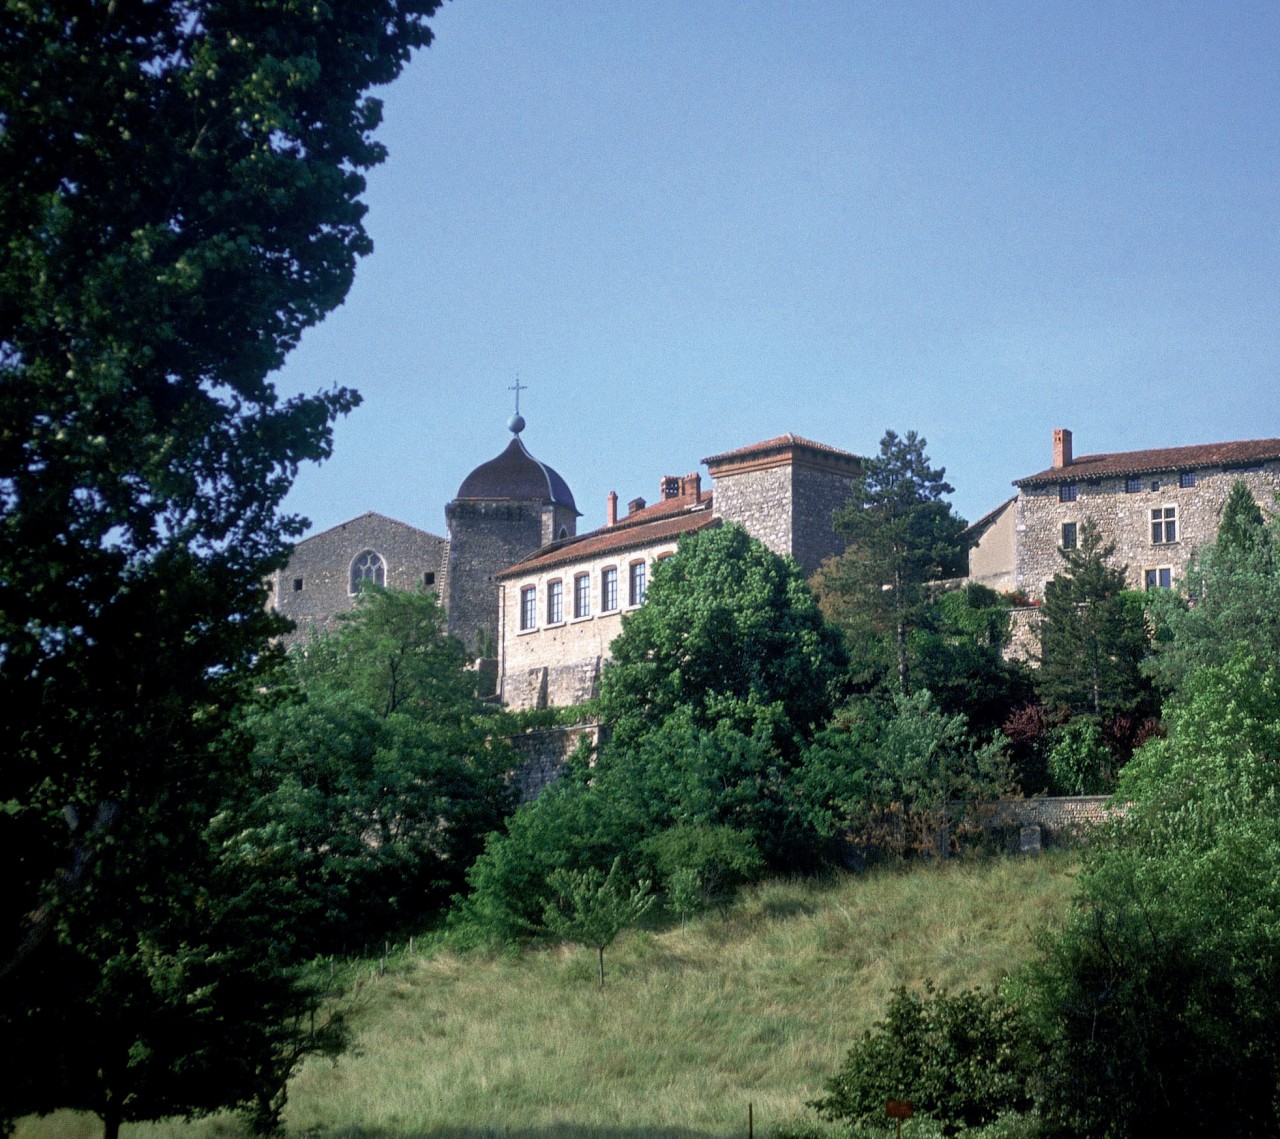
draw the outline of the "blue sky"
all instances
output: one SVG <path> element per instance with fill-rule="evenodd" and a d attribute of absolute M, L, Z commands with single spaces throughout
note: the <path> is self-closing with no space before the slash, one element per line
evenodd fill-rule
<path fill-rule="evenodd" d="M 469 470 L 506 447 L 514 381 L 520 376 L 527 447 L 569 481 L 587 529 L 603 524 L 605 494 L 654 499 L 661 475 L 692 472 L 703 457 L 789 431 L 863 454 L 874 453 L 885 428 L 919 431 L 955 486 L 955 508 L 972 521 L 1012 494 L 1011 480 L 1049 466 L 1052 428 L 1072 428 L 1078 454 L 1280 435 L 1280 7 L 1272 3 L 841 0 L 604 3 L 591 0 L 451 0 L 432 23 L 437 38 L 382 95 L 388 161 L 369 176 L 367 225 L 375 243 L 344 306 L 306 336 L 278 381 L 283 392 L 352 385 L 365 404 L 337 426 L 334 458 L 301 474 L 287 503 L 322 529 L 370 509 L 443 534 L 443 508 Z"/>

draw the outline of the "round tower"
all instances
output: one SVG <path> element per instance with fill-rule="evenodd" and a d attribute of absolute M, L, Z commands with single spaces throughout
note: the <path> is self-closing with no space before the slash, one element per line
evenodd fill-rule
<path fill-rule="evenodd" d="M 473 657 L 496 657 L 498 622 L 498 592 L 496 574 L 553 541 L 574 536 L 579 513 L 566 482 L 553 468 L 531 456 L 520 437 L 526 422 L 518 412 L 507 423 L 513 437 L 502 453 L 474 469 L 463 481 L 454 499 L 445 508 L 450 540 L 448 578 L 448 625 L 450 633 L 459 638 Z"/>

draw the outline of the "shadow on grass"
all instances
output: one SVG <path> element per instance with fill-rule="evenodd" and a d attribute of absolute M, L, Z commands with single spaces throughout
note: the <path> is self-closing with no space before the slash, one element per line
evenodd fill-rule
<path fill-rule="evenodd" d="M 384 1127 L 344 1129 L 336 1131 L 302 1131 L 299 1139 L 726 1139 L 726 1133 L 670 1127 L 605 1127 L 565 1124 L 540 1127 L 503 1128 L 499 1127 L 459 1127 L 452 1125 L 410 1130 Z"/>

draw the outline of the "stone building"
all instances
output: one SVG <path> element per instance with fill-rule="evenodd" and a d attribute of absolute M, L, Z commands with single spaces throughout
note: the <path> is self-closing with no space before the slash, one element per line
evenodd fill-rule
<path fill-rule="evenodd" d="M 526 422 L 517 412 L 508 425 L 514 437 L 501 454 L 476 468 L 464 479 L 454 499 L 445 508 L 450 537 L 448 587 L 445 595 L 449 632 L 460 639 L 472 657 L 489 658 L 496 656 L 499 636 L 497 575 L 500 571 L 546 545 L 574 537 L 579 513 L 567 484 L 557 472 L 528 453 L 520 437 Z"/>
<path fill-rule="evenodd" d="M 1134 589 L 1167 588 L 1177 581 L 1195 548 L 1215 539 L 1229 490 L 1237 480 L 1243 481 L 1259 504 L 1270 505 L 1280 489 L 1280 438 L 1075 456 L 1071 431 L 1059 428 L 1053 432 L 1052 466 L 1040 472 L 1015 480 L 1018 496 L 991 513 L 970 554 L 970 576 L 977 580 L 1012 580 L 1012 586 L 1033 600 L 1043 599 L 1045 586 L 1062 568 L 1061 550 L 1075 547 L 1086 520 L 1095 523 L 1106 542 L 1115 544 L 1114 564 L 1127 566 L 1128 585 Z"/>
<path fill-rule="evenodd" d="M 446 583 L 449 543 L 443 538 L 371 511 L 297 543 L 286 567 L 273 575 L 270 601 L 277 611 L 295 622 L 296 630 L 285 639 L 290 642 L 303 641 L 313 633 L 333 627 L 337 615 L 350 610 L 364 581 L 393 588 L 411 590 L 423 587 L 443 591 Z"/>
<path fill-rule="evenodd" d="M 844 504 L 861 460 L 852 454 L 789 434 L 702 460 L 714 479 L 714 490 L 704 491 L 699 474 L 662 477 L 657 502 L 649 507 L 641 497 L 630 501 L 626 516 L 618 518 L 616 493 L 608 497 L 605 527 L 588 534 L 560 539 L 499 573 L 499 694 L 505 704 L 518 708 L 574 705 L 597 695 L 600 672 L 626 613 L 644 604 L 646 584 L 655 563 L 674 553 L 680 536 L 726 521 L 735 521 L 777 553 L 794 557 L 806 572 L 812 572 L 824 558 L 844 549 L 832 525 L 832 512 Z"/>

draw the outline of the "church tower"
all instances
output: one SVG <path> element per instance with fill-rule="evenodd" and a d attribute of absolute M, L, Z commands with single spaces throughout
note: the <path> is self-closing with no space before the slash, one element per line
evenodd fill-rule
<path fill-rule="evenodd" d="M 471 657 L 496 657 L 498 625 L 498 573 L 552 541 L 575 536 L 579 513 L 567 484 L 555 470 L 531 456 L 520 437 L 526 422 L 518 411 L 507 424 L 514 437 L 502 453 L 470 472 L 445 510 L 450 539 L 447 607 L 449 632 L 460 639 Z"/>

